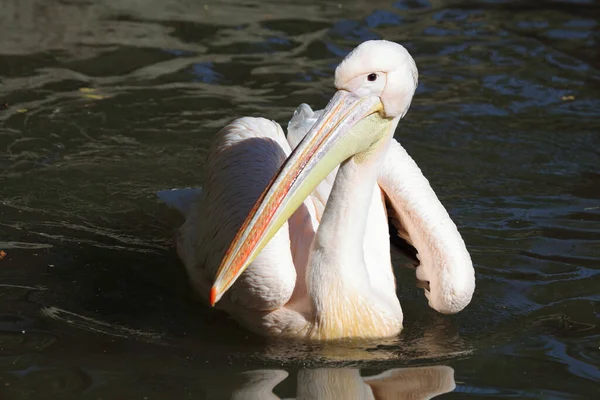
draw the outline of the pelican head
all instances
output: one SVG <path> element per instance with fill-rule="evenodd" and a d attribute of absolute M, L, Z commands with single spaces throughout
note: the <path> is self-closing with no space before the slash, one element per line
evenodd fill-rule
<path fill-rule="evenodd" d="M 350 53 L 335 70 L 335 86 L 337 90 L 321 116 L 282 166 L 256 203 L 238 232 L 225 255 L 219 268 L 210 295 L 210 304 L 214 305 L 249 265 L 269 241 L 322 180 L 338 165 L 353 157 L 360 163 L 370 159 L 388 144 L 398 122 L 407 112 L 417 85 L 417 71 L 414 60 L 403 46 L 389 41 L 365 41 Z"/>
<path fill-rule="evenodd" d="M 359 97 L 365 97 L 371 95 L 378 96 L 383 106 L 383 114 L 389 118 L 403 117 L 409 108 L 418 83 L 418 72 L 414 60 L 406 49 L 401 45 L 391 41 L 379 40 L 364 42 L 351 52 L 336 69 L 334 82 L 336 89 L 347 91 Z"/>

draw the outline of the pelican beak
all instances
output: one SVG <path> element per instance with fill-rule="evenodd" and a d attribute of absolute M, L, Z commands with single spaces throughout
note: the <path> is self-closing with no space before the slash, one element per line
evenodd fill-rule
<path fill-rule="evenodd" d="M 389 130 L 392 120 L 383 115 L 383 104 L 378 96 L 359 97 L 347 91 L 339 90 L 331 100 L 319 119 L 281 167 L 257 201 L 239 230 L 224 257 L 217 272 L 210 294 L 209 302 L 213 306 L 234 283 L 276 233 L 317 186 L 336 166 L 355 155 L 367 152 L 377 144 Z"/>

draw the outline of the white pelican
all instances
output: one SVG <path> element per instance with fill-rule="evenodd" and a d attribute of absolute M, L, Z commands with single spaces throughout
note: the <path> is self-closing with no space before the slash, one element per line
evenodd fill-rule
<path fill-rule="evenodd" d="M 280 126 L 267 119 L 246 117 L 235 120 L 218 133 L 208 156 L 206 181 L 198 198 L 192 203 L 185 200 L 181 208 L 187 219 L 177 234 L 177 251 L 185 266 L 195 289 L 213 305 L 220 300 L 218 305 L 248 329 L 264 335 L 321 339 L 390 337 L 402 330 L 403 314 L 397 295 L 391 261 L 387 211 L 391 210 L 400 236 L 417 249 L 420 264 L 416 270 L 417 279 L 428 282 L 425 292 L 431 307 L 442 313 L 457 313 L 470 302 L 475 285 L 474 272 L 470 256 L 455 225 L 416 164 L 393 136 L 398 123 L 408 110 L 417 85 L 418 73 L 413 59 L 403 46 L 389 41 L 369 41 L 358 45 L 335 70 L 336 93 L 323 111 L 313 113 L 308 105 L 301 105 L 290 123 L 287 141 Z"/>

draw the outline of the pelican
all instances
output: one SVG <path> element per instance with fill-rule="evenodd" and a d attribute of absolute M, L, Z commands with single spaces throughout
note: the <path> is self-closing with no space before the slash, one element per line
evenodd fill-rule
<path fill-rule="evenodd" d="M 397 227 L 399 236 L 416 249 L 418 260 L 416 275 L 423 284 L 430 307 L 448 315 L 460 311 L 470 302 L 475 286 L 474 272 L 470 256 L 458 230 L 415 162 L 393 137 L 396 127 L 408 110 L 418 83 L 418 73 L 414 60 L 404 47 L 394 42 L 379 40 L 361 43 L 335 69 L 335 93 L 324 110 L 315 112 L 306 104 L 300 106 L 289 124 L 287 139 L 280 125 L 267 119 L 246 117 L 235 120 L 218 132 L 207 157 L 205 184 L 195 199 L 178 201 L 186 220 L 177 233 L 177 251 L 197 292 L 212 304 L 216 304 L 249 330 L 263 335 L 324 340 L 348 338 L 374 338 L 395 336 L 402 330 L 403 316 L 391 262 L 389 220 Z"/>

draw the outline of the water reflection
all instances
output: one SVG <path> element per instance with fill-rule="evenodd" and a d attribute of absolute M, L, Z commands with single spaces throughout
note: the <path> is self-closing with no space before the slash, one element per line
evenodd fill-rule
<path fill-rule="evenodd" d="M 456 386 L 454 379 L 454 370 L 446 366 L 430 366 L 424 367 L 391 369 L 376 375 L 363 377 L 358 369 L 343 368 L 335 369 L 306 369 L 298 371 L 296 379 L 296 394 L 294 398 L 298 400 L 317 399 L 321 400 L 334 399 L 357 400 L 361 399 L 386 400 L 412 400 L 429 399 L 454 390 Z M 288 378 L 289 374 L 283 370 L 255 370 L 236 374 L 231 381 L 231 387 L 223 391 L 216 391 L 208 398 L 229 398 L 237 400 L 280 399 L 274 392 L 274 388 Z"/>

